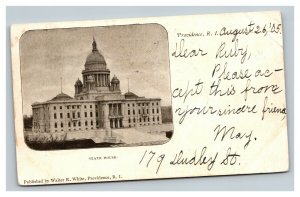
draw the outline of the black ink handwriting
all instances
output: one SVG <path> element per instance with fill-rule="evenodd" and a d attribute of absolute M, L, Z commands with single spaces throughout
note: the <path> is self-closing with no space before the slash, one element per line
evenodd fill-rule
<path fill-rule="evenodd" d="M 192 96 L 201 94 L 203 87 L 203 81 L 202 83 L 200 79 L 199 79 L 197 83 L 194 84 L 194 88 L 190 88 L 189 85 L 189 81 L 187 82 L 187 86 L 184 91 L 182 88 L 175 88 L 172 93 L 172 97 L 175 98 L 180 97 L 178 98 L 184 97 L 183 103 L 185 103 L 186 100 L 189 95 Z"/>
<path fill-rule="evenodd" d="M 226 127 L 228 126 L 223 126 L 223 127 L 219 124 L 214 130 L 216 133 L 214 140 L 215 141 L 217 140 L 220 135 L 220 141 L 222 141 L 226 139 L 226 137 L 230 139 L 238 139 L 240 140 L 245 138 L 247 140 L 245 144 L 244 145 L 244 149 L 246 149 L 250 143 L 251 142 L 252 134 L 253 131 L 252 130 L 249 132 L 239 132 L 235 130 L 237 129 L 233 126 L 229 128 Z M 230 136 L 229 134 L 230 132 Z"/>
<path fill-rule="evenodd" d="M 251 53 L 248 54 L 248 45 L 247 45 L 244 47 L 239 47 L 239 41 L 237 38 L 234 43 L 234 47 L 232 48 L 227 48 L 226 43 L 227 42 L 221 42 L 221 44 L 218 49 L 215 57 L 216 59 L 221 58 L 229 58 L 241 56 L 241 64 L 243 64 L 247 58 L 247 60 L 249 60 L 251 56 Z"/>
<path fill-rule="evenodd" d="M 182 38 L 179 44 L 179 47 L 177 42 L 176 44 L 176 48 L 174 52 L 171 54 L 176 58 L 181 57 L 185 58 L 194 57 L 199 56 L 197 55 L 203 56 L 207 55 L 207 52 L 206 52 L 200 48 L 196 49 L 191 49 L 193 50 L 186 49 L 184 45 L 185 45 L 185 40 L 183 39 Z"/>

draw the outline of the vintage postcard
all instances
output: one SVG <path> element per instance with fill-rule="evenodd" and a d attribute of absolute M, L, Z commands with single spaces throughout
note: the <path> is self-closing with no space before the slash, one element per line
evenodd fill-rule
<path fill-rule="evenodd" d="M 25 185 L 61 184 L 187 177 L 280 172 L 288 171 L 289 167 L 283 51 L 283 27 L 280 11 L 236 13 L 148 18 L 30 24 L 16 24 L 11 27 L 11 42 L 13 77 L 14 105 L 18 184 Z"/>

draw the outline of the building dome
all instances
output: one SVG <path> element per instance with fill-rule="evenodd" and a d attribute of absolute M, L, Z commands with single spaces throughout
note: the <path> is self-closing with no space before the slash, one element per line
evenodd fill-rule
<path fill-rule="evenodd" d="M 114 76 L 111 81 L 112 84 L 116 84 L 120 83 L 119 79 L 114 75 Z"/>
<path fill-rule="evenodd" d="M 92 52 L 87 56 L 85 64 L 85 69 L 89 70 L 98 69 L 106 69 L 106 62 L 102 54 L 98 51 L 96 43 L 94 39 L 92 45 L 93 47 Z"/>
<path fill-rule="evenodd" d="M 53 101 L 59 101 L 68 100 L 72 100 L 73 98 L 68 95 L 64 93 L 61 93 L 59 94 L 50 100 Z"/>
<path fill-rule="evenodd" d="M 80 79 L 78 77 L 78 79 L 75 84 L 75 86 L 82 86 L 83 85 Z"/>

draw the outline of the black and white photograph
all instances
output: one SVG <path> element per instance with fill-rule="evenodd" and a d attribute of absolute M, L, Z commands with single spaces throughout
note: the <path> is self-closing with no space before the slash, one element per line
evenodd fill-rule
<path fill-rule="evenodd" d="M 53 150 L 78 148 L 111 147 L 158 145 L 167 143 L 173 134 L 168 45 L 168 38 L 166 30 L 160 24 L 133 24 L 116 26 L 98 27 L 31 30 L 24 33 L 20 39 L 20 56 L 24 131 L 25 143 L 34 150 Z"/>

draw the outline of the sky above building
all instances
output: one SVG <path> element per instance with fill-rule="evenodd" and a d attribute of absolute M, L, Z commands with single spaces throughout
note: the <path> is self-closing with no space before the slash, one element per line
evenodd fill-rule
<path fill-rule="evenodd" d="M 88 55 L 92 50 L 92 42 L 94 37 L 97 43 L 97 48 L 104 57 L 107 63 L 107 67 L 111 72 L 110 76 L 111 78 L 115 75 L 119 78 L 121 90 L 124 95 L 128 90 L 128 77 L 129 79 L 129 90 L 140 96 L 144 96 L 149 98 L 158 97 L 162 98 L 162 105 L 166 106 L 171 105 L 171 96 L 167 33 L 163 27 L 157 24 L 148 24 L 144 25 L 132 25 L 101 27 L 85 28 L 78 28 L 43 30 L 37 30 L 25 32 L 22 36 L 20 42 L 21 75 L 22 81 L 23 111 L 24 115 L 32 115 L 31 104 L 35 102 L 43 102 L 51 99 L 61 92 L 61 77 L 62 79 L 62 91 L 70 96 L 74 97 L 74 84 L 78 78 L 82 80 L 81 72 L 84 68 L 84 64 Z"/>

